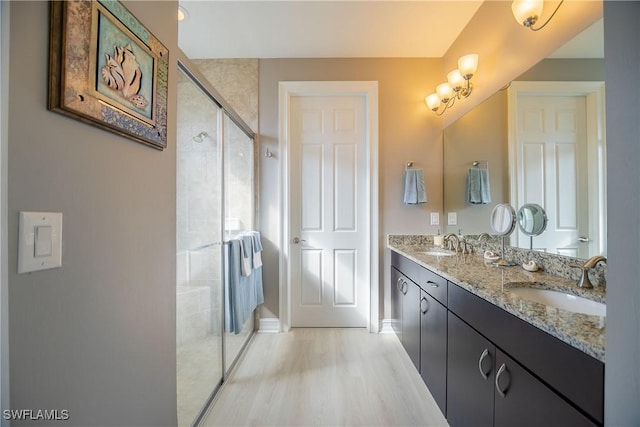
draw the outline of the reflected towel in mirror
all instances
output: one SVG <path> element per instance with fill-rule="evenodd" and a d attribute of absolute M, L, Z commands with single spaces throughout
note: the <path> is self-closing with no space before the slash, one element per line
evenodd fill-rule
<path fill-rule="evenodd" d="M 422 169 L 406 169 L 404 176 L 404 204 L 418 204 L 427 202 L 427 198 L 424 179 L 424 174 Z"/>
<path fill-rule="evenodd" d="M 468 190 L 468 201 L 473 204 L 487 204 L 491 202 L 490 187 L 489 173 L 488 169 L 478 168 L 469 169 L 467 184 Z"/>

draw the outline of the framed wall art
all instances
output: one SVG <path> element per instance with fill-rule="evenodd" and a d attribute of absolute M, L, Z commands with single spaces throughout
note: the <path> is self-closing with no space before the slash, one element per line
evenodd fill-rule
<path fill-rule="evenodd" d="M 168 51 L 118 0 L 50 1 L 50 40 L 48 109 L 100 127 L 161 150 L 167 147 Z"/>

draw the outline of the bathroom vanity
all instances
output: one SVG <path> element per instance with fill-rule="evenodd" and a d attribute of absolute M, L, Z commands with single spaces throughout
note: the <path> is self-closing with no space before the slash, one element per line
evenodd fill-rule
<path fill-rule="evenodd" d="M 605 317 L 579 313 L 536 302 L 515 291 L 522 288 L 547 289 L 581 296 L 604 304 L 604 290 L 601 286 L 590 290 L 577 289 L 573 281 L 541 272 L 529 272 L 519 267 L 496 267 L 484 261 L 482 255 L 440 255 L 437 249 L 423 243 L 391 243 L 392 325 L 407 352 L 451 426 L 541 426 L 595 426 L 603 424 L 604 408 Z"/>

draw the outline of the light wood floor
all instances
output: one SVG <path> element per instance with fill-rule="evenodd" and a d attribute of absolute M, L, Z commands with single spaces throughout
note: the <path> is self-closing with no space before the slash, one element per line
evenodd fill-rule
<path fill-rule="evenodd" d="M 391 334 L 372 334 L 360 329 L 292 329 L 289 333 L 273 334 L 257 334 L 219 395 L 203 425 L 208 426 L 449 426 L 395 335 Z"/>

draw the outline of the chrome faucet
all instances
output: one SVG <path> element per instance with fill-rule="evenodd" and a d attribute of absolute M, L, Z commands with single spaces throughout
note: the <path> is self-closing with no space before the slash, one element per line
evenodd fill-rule
<path fill-rule="evenodd" d="M 570 267 L 575 268 L 580 268 L 582 272 L 579 280 L 577 284 L 578 287 L 586 289 L 594 288 L 589 278 L 588 274 L 588 270 L 596 266 L 600 262 L 607 262 L 607 258 L 601 255 L 597 255 L 590 258 L 582 265 L 570 265 Z"/>
<path fill-rule="evenodd" d="M 459 250 L 460 244 L 460 241 L 457 235 L 453 233 L 449 233 L 444 236 L 444 241 L 448 243 L 449 250 L 455 250 L 456 254 Z"/>
<path fill-rule="evenodd" d="M 490 234 L 483 232 L 478 236 L 477 241 L 480 243 L 484 242 L 482 241 L 488 242 L 491 238 Z"/>

